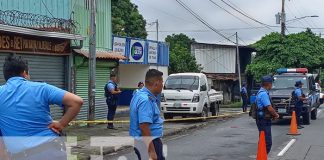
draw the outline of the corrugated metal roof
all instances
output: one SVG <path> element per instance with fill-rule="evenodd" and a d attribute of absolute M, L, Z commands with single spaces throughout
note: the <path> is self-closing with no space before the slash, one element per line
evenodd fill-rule
<path fill-rule="evenodd" d="M 207 78 L 209 78 L 213 80 L 226 80 L 237 81 L 238 79 L 238 75 L 236 74 L 227 74 L 211 73 L 203 73 L 206 74 Z"/>
<path fill-rule="evenodd" d="M 110 51 L 103 51 L 97 50 L 96 54 L 96 58 L 101 59 L 109 59 L 124 60 L 126 59 L 126 57 L 118 53 Z M 87 50 L 74 49 L 74 53 L 75 52 L 88 58 L 89 58 L 89 51 Z"/>

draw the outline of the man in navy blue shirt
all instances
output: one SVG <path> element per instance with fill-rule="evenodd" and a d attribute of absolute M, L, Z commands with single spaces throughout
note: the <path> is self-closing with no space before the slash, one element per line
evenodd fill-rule
<path fill-rule="evenodd" d="M 301 125 L 301 118 L 300 118 L 302 113 L 303 101 L 307 99 L 306 98 L 304 94 L 303 93 L 302 88 L 304 84 L 300 81 L 297 81 L 295 84 L 295 88 L 294 92 L 295 96 L 294 95 L 295 99 L 295 104 L 296 118 L 298 126 L 298 130 L 299 129 L 305 128 Z"/>
<path fill-rule="evenodd" d="M 271 120 L 273 119 L 277 119 L 280 117 L 279 116 L 276 112 L 272 106 L 269 94 L 268 90 L 269 91 L 272 87 L 272 83 L 273 81 L 271 76 L 265 76 L 263 77 L 262 78 L 262 86 L 258 92 L 256 96 L 257 111 L 257 115 L 256 122 L 259 132 L 263 131 L 265 132 L 266 144 L 267 153 L 269 153 L 271 149 L 272 145 L 271 125 Z"/>
<path fill-rule="evenodd" d="M 70 121 L 74 119 L 79 112 L 83 102 L 81 98 L 73 94 L 48 84 L 28 81 L 29 77 L 29 71 L 27 62 L 20 57 L 12 56 L 8 56 L 3 66 L 3 72 L 6 82 L 7 83 L 0 88 L 0 125 L 4 143 L 9 153 L 10 159 L 21 160 L 45 160 L 67 159 L 64 143 L 59 136 L 60 132 L 67 126 Z M 56 122 L 51 119 L 50 106 L 54 104 L 66 107 L 66 112 L 60 120 Z"/>
<path fill-rule="evenodd" d="M 158 101 L 157 96 L 162 92 L 163 84 L 163 73 L 155 69 L 151 69 L 146 73 L 145 82 L 145 87 L 137 92 L 132 99 L 130 106 L 130 128 L 129 135 L 135 138 L 135 152 L 137 155 L 139 160 L 145 160 L 149 159 L 156 160 L 164 160 L 163 151 L 163 145 L 161 140 L 163 133 L 163 120 L 160 115 L 160 110 L 157 105 Z"/>

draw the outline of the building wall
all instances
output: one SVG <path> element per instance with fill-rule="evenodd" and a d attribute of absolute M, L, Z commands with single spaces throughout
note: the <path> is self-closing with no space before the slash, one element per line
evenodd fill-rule
<path fill-rule="evenodd" d="M 203 68 L 203 72 L 210 73 L 236 73 L 236 50 L 235 48 L 225 47 L 216 47 L 218 48 L 208 45 L 206 46 L 201 47 L 203 48 L 198 48 L 192 47 L 192 52 L 196 59 L 198 64 L 200 64 Z"/>
<path fill-rule="evenodd" d="M 112 34 L 111 13 L 111 0 L 97 0 L 97 5 L 96 26 L 96 44 L 97 50 L 112 50 Z M 79 23 L 79 33 L 87 38 L 84 41 L 84 48 L 88 48 L 89 46 L 89 35 L 90 27 L 89 29 L 90 23 L 90 0 L 70 0 L 71 9 L 73 12 L 72 18 Z"/>
<path fill-rule="evenodd" d="M 71 1 L 69 0 L 1 0 L 0 3 L 0 10 L 4 11 L 7 10 L 15 10 L 26 13 L 31 13 L 43 15 L 46 15 L 50 17 L 60 18 L 69 19 L 71 14 L 70 5 Z"/>

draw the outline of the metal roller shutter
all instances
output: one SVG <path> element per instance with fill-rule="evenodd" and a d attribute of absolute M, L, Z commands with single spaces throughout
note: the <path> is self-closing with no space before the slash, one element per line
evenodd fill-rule
<path fill-rule="evenodd" d="M 9 54 L 10 53 L 0 53 L 0 65 L 1 63 L 0 70 L 0 85 L 2 85 L 6 82 L 5 81 L 3 74 L 3 66 L 5 59 Z"/>
<path fill-rule="evenodd" d="M 43 82 L 50 84 L 63 89 L 66 89 L 66 58 L 63 56 L 53 56 L 37 55 L 33 55 L 17 54 L 17 56 L 22 56 L 26 61 L 27 59 L 28 63 L 30 75 L 32 81 Z M 54 105 L 55 106 L 51 106 L 51 110 L 52 118 L 55 119 L 59 119 L 62 117 L 63 113 L 63 109 L 59 107 Z M 3 84 L 5 82 L 3 76 L 2 67 L 1 65 L 0 74 L 0 84 Z M 2 54 L 1 52 L 0 57 L 0 63 L 3 64 L 4 62 L 5 57 L 10 54 Z"/>
<path fill-rule="evenodd" d="M 97 66 L 96 71 L 96 102 L 95 115 L 95 119 L 106 119 L 107 113 L 107 107 L 104 95 L 104 87 L 107 82 L 109 78 L 110 70 L 111 69 L 107 67 Z M 81 67 L 76 69 L 76 94 L 82 97 L 84 101 L 84 104 L 77 118 L 79 120 L 85 120 L 87 119 L 88 109 L 88 75 L 89 71 L 87 67 Z"/>

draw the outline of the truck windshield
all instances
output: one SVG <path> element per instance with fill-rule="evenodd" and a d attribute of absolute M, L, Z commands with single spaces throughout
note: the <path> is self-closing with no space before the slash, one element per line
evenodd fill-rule
<path fill-rule="evenodd" d="M 296 81 L 300 81 L 304 84 L 303 88 L 307 88 L 307 84 L 306 77 L 300 77 L 284 76 L 276 76 L 275 78 L 274 76 L 273 89 L 280 89 L 289 88 L 293 88 L 295 87 L 295 83 Z"/>
<path fill-rule="evenodd" d="M 183 90 L 198 90 L 199 84 L 199 77 L 197 76 L 170 76 L 165 83 L 164 89 Z"/>

